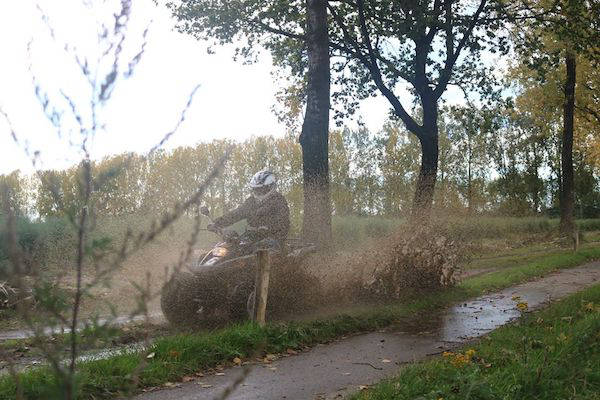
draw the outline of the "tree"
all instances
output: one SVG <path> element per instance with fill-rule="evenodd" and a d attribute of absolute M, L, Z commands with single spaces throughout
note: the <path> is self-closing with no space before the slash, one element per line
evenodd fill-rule
<path fill-rule="evenodd" d="M 330 76 L 327 13 L 327 0 L 294 1 L 290 3 L 279 0 L 264 2 L 255 0 L 249 1 L 227 1 L 192 0 L 169 5 L 181 23 L 180 29 L 201 39 L 215 39 L 218 44 L 231 43 L 242 36 L 247 45 L 238 48 L 236 54 L 252 61 L 259 43 L 271 51 L 275 62 L 279 67 L 292 67 L 292 72 L 304 82 L 306 101 L 305 116 L 299 140 L 302 147 L 304 200 L 303 235 L 307 240 L 319 243 L 328 243 L 331 235 L 331 216 L 328 151 L 328 131 L 330 100 Z M 294 31 L 288 36 L 279 36 L 277 32 Z"/>
<path fill-rule="evenodd" d="M 456 170 L 458 189 L 466 201 L 467 212 L 471 214 L 482 206 L 483 190 L 483 183 L 486 177 L 488 162 L 486 147 L 487 140 L 493 128 L 492 118 L 492 111 L 485 109 L 480 110 L 470 106 L 453 106 L 448 111 L 450 120 L 446 128 L 451 142 L 456 146 Z"/>
<path fill-rule="evenodd" d="M 302 147 L 304 201 L 303 236 L 306 240 L 320 244 L 329 244 L 331 237 L 331 212 L 329 178 L 329 159 L 328 155 L 329 139 L 330 78 L 329 43 L 327 21 L 327 0 L 306 0 L 306 43 L 308 64 L 307 75 L 306 107 L 305 116 L 299 140 Z"/>
<path fill-rule="evenodd" d="M 413 201 L 413 217 L 427 216 L 432 203 L 437 173 L 439 152 L 438 143 L 438 101 L 450 84 L 461 84 L 465 90 L 477 87 L 488 89 L 484 67 L 478 57 L 498 20 L 492 20 L 491 16 L 496 10 L 496 3 L 485 0 L 478 1 L 475 6 L 461 2 L 436 0 L 424 2 L 370 1 L 360 0 L 356 2 L 343 2 L 335 8 L 330 2 L 329 9 L 336 22 L 335 33 L 331 35 L 332 46 L 346 62 L 351 62 L 352 77 L 340 76 L 338 82 L 357 89 L 360 97 L 367 96 L 375 90 L 380 91 L 390 103 L 395 114 L 418 139 L 421 147 L 421 164 Z M 400 81 L 406 82 L 419 101 L 422 113 L 420 120 L 410 115 L 394 91 Z M 505 49 L 505 38 L 501 38 L 500 48 Z"/>
<path fill-rule="evenodd" d="M 333 95 L 333 99 L 346 108 L 341 113 L 353 112 L 358 100 L 379 91 L 388 99 L 396 115 L 419 140 L 421 147 L 421 166 L 413 202 L 413 212 L 415 216 L 427 214 L 432 202 L 438 164 L 438 101 L 449 85 L 460 84 L 465 88 L 489 88 L 488 74 L 479 57 L 501 20 L 493 17 L 500 3 L 490 0 L 481 0 L 475 5 L 449 0 L 414 2 L 372 0 L 326 2 L 332 20 L 329 26 L 329 41 L 333 60 L 334 81 L 339 89 Z M 238 49 L 238 54 L 251 58 L 259 43 L 272 52 L 276 65 L 287 69 L 301 80 L 308 64 L 304 45 L 308 37 L 303 25 L 307 17 L 301 1 L 284 2 L 280 0 L 260 1 L 227 1 L 187 0 L 172 8 L 179 21 L 181 30 L 202 39 L 213 39 L 217 44 L 231 43 L 243 37 L 246 43 Z M 398 83 L 402 80 L 409 84 L 416 95 L 423 110 L 422 122 L 413 118 L 402 104 L 395 90 Z M 506 49 L 506 37 L 499 40 L 501 50 Z"/>
<path fill-rule="evenodd" d="M 16 170 L 6 175 L 0 175 L 0 186 L 7 193 L 10 206 L 14 211 L 17 216 L 27 215 L 29 208 L 29 202 L 31 199 L 31 195 L 29 189 L 29 183 L 27 178 L 21 174 L 20 170 Z M 2 213 L 0 210 L 0 216 Z"/>
<path fill-rule="evenodd" d="M 600 61 L 600 49 L 597 45 L 600 41 L 600 28 L 598 20 L 600 16 L 600 3 L 596 0 L 562 0 L 550 2 L 540 0 L 528 5 L 528 13 L 538 15 L 522 28 L 517 30 L 521 53 L 525 55 L 528 66 L 537 72 L 541 82 L 545 81 L 547 72 L 557 68 L 564 61 L 563 106 L 561 145 L 561 163 L 560 206 L 561 212 L 560 231 L 566 234 L 573 232 L 575 226 L 574 221 L 575 192 L 573 157 L 573 147 L 575 124 L 577 69 L 577 61 L 579 57 L 591 60 L 596 64 Z"/>

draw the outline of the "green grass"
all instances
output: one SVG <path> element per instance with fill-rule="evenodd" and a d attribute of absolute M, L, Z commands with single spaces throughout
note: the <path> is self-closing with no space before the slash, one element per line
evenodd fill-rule
<path fill-rule="evenodd" d="M 558 232 L 559 218 L 535 217 L 495 217 L 477 216 L 469 217 L 439 216 L 432 219 L 433 224 L 437 224 L 452 237 L 472 240 L 506 238 L 514 236 L 549 234 Z M 339 247 L 349 247 L 370 239 L 383 237 L 396 229 L 402 230 L 406 220 L 399 218 L 390 218 L 374 216 L 334 216 L 332 222 L 332 228 L 335 244 Z M 580 231 L 585 232 L 600 230 L 600 219 L 581 219 L 576 221 Z"/>
<path fill-rule="evenodd" d="M 433 360 L 426 361 L 407 367 L 399 375 L 351 397 L 355 400 L 416 399 L 431 400 L 442 399 L 446 400 L 471 399 L 475 400 L 510 399 L 600 399 L 600 284 L 584 291 L 568 297 L 545 310 L 529 314 L 519 322 L 499 328 L 477 344 Z M 465 356 L 468 350 L 475 350 L 472 357 Z"/>
<path fill-rule="evenodd" d="M 346 314 L 322 320 L 285 323 L 272 323 L 263 328 L 250 323 L 232 326 L 216 331 L 194 334 L 183 334 L 161 338 L 154 343 L 149 352 L 154 353 L 154 357 L 147 359 L 144 354 L 136 353 L 124 354 L 107 359 L 80 363 L 78 378 L 80 398 L 109 398 L 125 394 L 130 390 L 137 391 L 141 387 L 157 386 L 170 381 L 176 381 L 199 370 L 229 362 L 235 357 L 243 358 L 267 352 L 274 353 L 284 351 L 288 348 L 299 348 L 329 341 L 350 333 L 376 330 L 417 316 L 421 313 L 436 311 L 448 305 L 492 290 L 496 290 L 543 275 L 558 269 L 571 267 L 600 257 L 600 248 L 586 248 L 575 254 L 569 252 L 547 255 L 539 255 L 533 260 L 486 275 L 474 277 L 466 280 L 456 287 L 445 291 L 420 296 L 402 303 L 357 309 Z M 48 368 L 40 368 L 19 374 L 26 399 L 55 398 L 60 391 L 59 381 Z M 12 379 L 5 377 L 0 379 L 0 399 L 13 399 L 16 387 Z M 141 360 L 148 364 L 139 372 L 139 385 L 133 388 L 131 381 Z"/>
<path fill-rule="evenodd" d="M 552 254 L 526 258 L 526 262 L 509 267 L 487 274 L 470 278 L 461 283 L 458 287 L 471 291 L 479 292 L 487 290 L 498 290 L 516 283 L 532 279 L 549 273 L 555 270 L 559 269 L 572 267 L 600 257 L 600 248 L 596 247 L 588 247 L 580 250 L 576 253 L 568 251 L 557 252 Z"/>

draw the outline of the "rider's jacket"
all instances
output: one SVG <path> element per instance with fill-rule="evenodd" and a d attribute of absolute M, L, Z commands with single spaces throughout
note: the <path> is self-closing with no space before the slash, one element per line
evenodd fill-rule
<path fill-rule="evenodd" d="M 287 237 L 290 224 L 288 204 L 284 196 L 275 191 L 262 200 L 258 200 L 251 195 L 242 205 L 226 214 L 214 220 L 214 224 L 221 228 L 231 225 L 241 220 L 246 219 L 248 223 L 249 229 L 253 229 L 258 230 L 262 225 L 268 229 L 261 231 L 260 237 L 275 239 L 283 243 Z"/>

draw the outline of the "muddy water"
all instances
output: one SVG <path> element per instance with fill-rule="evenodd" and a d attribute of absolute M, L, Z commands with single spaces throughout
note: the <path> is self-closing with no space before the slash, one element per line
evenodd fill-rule
<path fill-rule="evenodd" d="M 206 376 L 197 381 L 180 384 L 176 388 L 151 392 L 138 396 L 137 400 L 170 399 L 184 400 L 221 398 L 224 391 L 231 387 L 237 378 L 243 378 L 227 398 L 231 400 L 252 399 L 325 399 L 342 398 L 349 393 L 359 390 L 359 386 L 372 384 L 397 372 L 400 366 L 434 355 L 461 345 L 519 317 L 520 313 L 516 308 L 517 302 L 527 302 L 529 310 L 539 309 L 550 302 L 600 282 L 600 261 L 580 267 L 555 273 L 539 280 L 516 286 L 451 307 L 445 313 L 429 318 L 424 317 L 422 326 L 407 328 L 405 332 L 380 332 L 354 336 L 328 345 L 317 346 L 309 351 L 271 362 L 232 368 L 219 375 Z"/>
<path fill-rule="evenodd" d="M 97 319 L 97 325 L 102 326 L 112 326 L 117 327 L 135 323 L 146 322 L 146 316 L 140 315 L 132 317 L 128 316 L 123 316 L 112 318 Z M 34 330 L 11 330 L 0 332 L 0 341 L 11 340 L 26 339 L 35 336 Z M 59 326 L 55 327 L 47 327 L 43 329 L 43 335 L 47 336 L 70 333 L 70 328 L 63 326 Z M 161 313 L 157 313 L 149 315 L 149 322 L 153 324 L 164 323 L 164 318 Z M 84 329 L 86 324 L 81 324 L 77 330 Z"/>

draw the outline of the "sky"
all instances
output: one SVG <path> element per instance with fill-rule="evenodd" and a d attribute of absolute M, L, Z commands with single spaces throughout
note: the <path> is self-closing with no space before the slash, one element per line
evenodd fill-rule
<path fill-rule="evenodd" d="M 185 120 L 164 147 L 168 149 L 218 138 L 228 138 L 241 141 L 253 135 L 283 135 L 287 131 L 272 112 L 278 85 L 272 74 L 273 68 L 269 53 L 263 52 L 255 64 L 245 65 L 232 59 L 233 47 L 219 47 L 216 54 L 208 54 L 205 44 L 188 35 L 177 32 L 174 20 L 167 9 L 156 5 L 150 0 L 138 0 L 133 6 L 124 53 L 133 55 L 140 45 L 143 31 L 149 26 L 146 49 L 140 63 L 131 78 L 119 81 L 109 103 L 99 116 L 106 125 L 89 146 L 91 156 L 95 159 L 127 151 L 146 153 L 168 132 L 175 127 L 194 87 L 199 85 Z M 80 0 L 1 0 L 0 5 L 0 49 L 3 59 L 0 81 L 0 109 L 7 114 L 18 140 L 16 144 L 6 119 L 0 114 L 0 175 L 18 169 L 28 174 L 34 170 L 30 155 L 39 152 L 35 168 L 66 168 L 81 158 L 77 132 L 59 136 L 44 114 L 34 92 L 33 75 L 54 101 L 59 98 L 60 89 L 79 102 L 82 110 L 86 110 L 88 93 L 72 54 L 91 56 L 97 53 L 97 21 L 108 9 L 86 9 Z M 363 102 L 357 115 L 372 132 L 381 129 L 388 115 L 389 106 L 383 97 L 379 96 Z M 75 49 L 70 54 L 62 48 L 66 43 Z M 352 125 L 357 120 L 345 122 Z"/>

